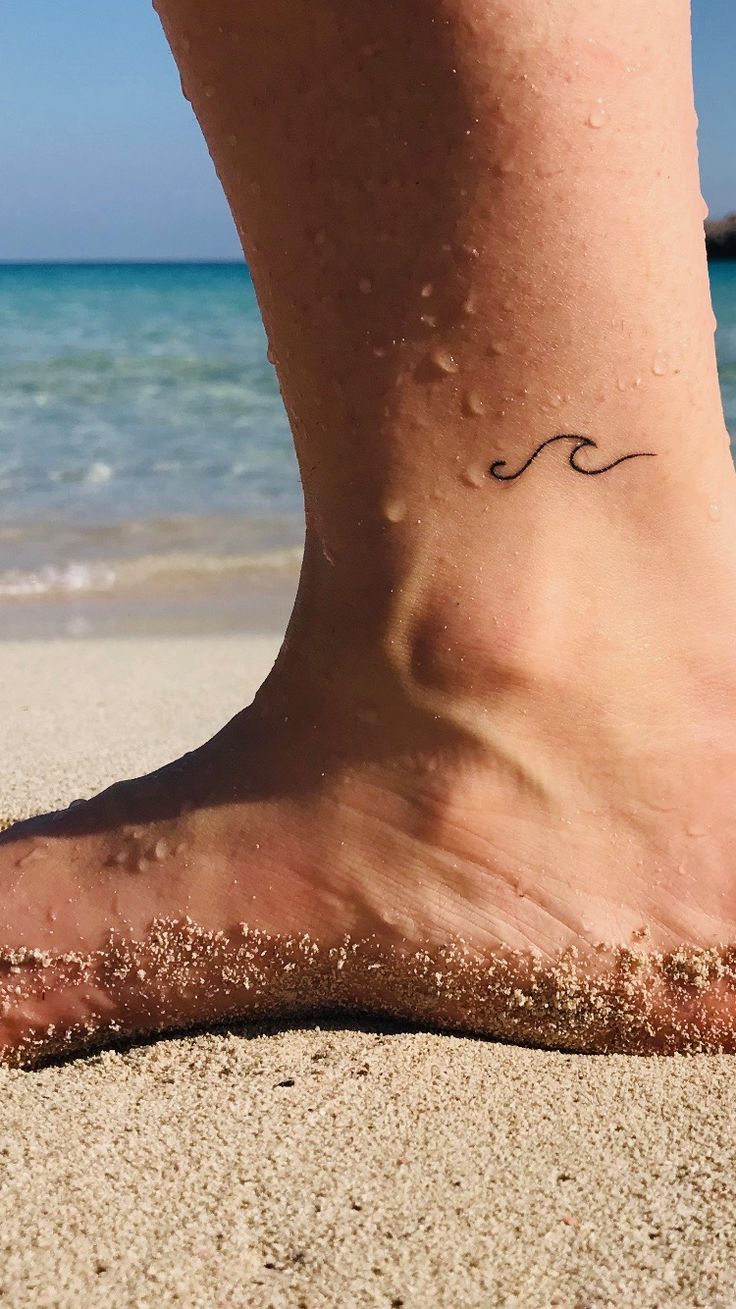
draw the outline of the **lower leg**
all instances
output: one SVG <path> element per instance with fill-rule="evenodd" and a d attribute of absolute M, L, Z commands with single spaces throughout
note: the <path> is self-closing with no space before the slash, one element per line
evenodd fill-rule
<path fill-rule="evenodd" d="M 734 478 L 718 395 L 698 188 L 686 0 L 619 3 L 521 0 L 512 15 L 499 0 L 404 0 L 394 5 L 283 0 L 234 8 L 222 0 L 159 0 L 159 11 L 242 233 L 292 421 L 305 490 L 308 534 L 299 596 L 283 652 L 252 708 L 189 760 L 34 829 L 15 831 L 0 847 L 9 868 L 1 931 L 28 969 L 10 988 L 4 1041 L 19 1050 L 43 1047 L 52 1012 L 62 1037 L 83 1026 L 150 1027 L 279 1007 L 351 1004 L 584 1049 L 733 1045 L 734 832 Z M 63 969 L 56 1011 L 45 996 L 45 970 Z M 668 247 L 658 238 L 662 212 L 669 219 Z M 30 947 L 50 952 L 30 966 Z"/>
<path fill-rule="evenodd" d="M 733 543 L 734 480 L 717 384 L 696 158 L 687 0 L 617 4 L 572 0 L 513 7 L 477 0 L 404 0 L 388 13 L 372 4 L 279 0 L 233 13 L 226 3 L 204 13 L 194 0 L 163 0 L 159 7 L 244 240 L 297 442 L 308 516 L 307 558 L 297 617 L 303 646 L 324 640 L 323 598 L 329 595 L 330 633 L 379 662 L 419 608 L 430 614 L 452 593 L 474 643 L 493 644 L 487 622 L 514 613 L 513 633 L 495 642 L 501 663 L 509 651 L 550 665 L 565 657 L 565 621 L 601 604 L 603 591 L 623 611 L 637 554 L 649 559 L 637 578 L 636 618 L 651 618 L 648 589 L 657 587 L 656 618 L 674 601 L 681 627 L 681 592 L 664 598 L 656 580 L 677 551 L 693 585 L 702 588 L 702 558 L 693 559 L 692 537 L 714 565 Z M 518 485 L 505 485 L 484 475 L 495 459 L 515 471 L 544 440 L 560 433 L 582 433 L 597 442 L 577 462 L 596 468 L 633 451 L 654 451 L 657 460 L 631 462 L 597 481 L 570 475 L 567 448 L 549 451 Z M 708 617 L 720 621 L 720 593 Z"/>

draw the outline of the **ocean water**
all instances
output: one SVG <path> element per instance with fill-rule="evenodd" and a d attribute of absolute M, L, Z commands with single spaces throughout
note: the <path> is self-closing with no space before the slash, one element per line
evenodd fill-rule
<path fill-rule="evenodd" d="M 710 265 L 711 286 L 714 310 L 718 324 L 716 343 L 719 371 L 726 421 L 731 438 L 732 450 L 736 441 L 736 262 L 724 262 Z"/>
<path fill-rule="evenodd" d="M 251 572 L 297 574 L 301 552 L 302 502 L 296 461 L 248 270 L 241 265 L 0 265 L 0 601 L 142 590 L 146 585 Z"/>
<path fill-rule="evenodd" d="M 76 601 L 76 630 L 84 630 L 79 607 L 85 597 L 180 593 L 190 586 L 214 589 L 225 580 L 281 578 L 293 589 L 301 555 L 302 503 L 296 462 L 249 275 L 244 265 L 154 265 L 0 265 L 0 635 L 11 609 L 48 600 Z M 714 305 L 719 323 L 717 343 L 727 422 L 736 436 L 736 263 L 712 265 Z"/>

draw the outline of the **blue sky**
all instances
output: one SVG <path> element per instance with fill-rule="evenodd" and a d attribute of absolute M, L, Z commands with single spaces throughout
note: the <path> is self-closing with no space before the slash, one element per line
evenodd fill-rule
<path fill-rule="evenodd" d="M 149 258 L 238 258 L 239 247 L 227 209 L 191 111 L 180 95 L 178 77 L 149 0 L 0 0 L 0 259 Z M 703 189 L 714 216 L 736 209 L 736 155 L 732 125 L 736 101 L 732 72 L 736 64 L 736 0 L 694 0 L 695 58 Z"/>

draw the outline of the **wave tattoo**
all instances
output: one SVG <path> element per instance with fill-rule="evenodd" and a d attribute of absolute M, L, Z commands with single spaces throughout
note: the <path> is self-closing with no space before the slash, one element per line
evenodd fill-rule
<path fill-rule="evenodd" d="M 569 454 L 569 465 L 574 471 L 587 476 L 597 476 L 610 471 L 626 461 L 639 458 L 656 457 L 655 452 L 638 452 L 624 455 L 601 468 L 589 468 L 580 466 L 576 461 L 578 453 L 585 448 L 598 449 L 598 443 L 590 438 L 576 434 L 560 434 L 546 440 L 538 447 L 522 467 L 515 473 L 506 473 L 499 471 L 507 467 L 507 461 L 502 459 L 494 462 L 489 469 L 489 475 L 496 480 L 509 482 L 517 479 L 525 472 L 544 449 L 555 443 L 563 441 L 571 441 L 575 443 Z"/>

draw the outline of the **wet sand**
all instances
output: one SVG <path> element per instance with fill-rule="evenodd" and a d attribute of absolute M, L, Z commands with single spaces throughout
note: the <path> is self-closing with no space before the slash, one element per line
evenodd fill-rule
<path fill-rule="evenodd" d="M 732 1056 L 649 1059 L 563 1055 L 420 1031 L 325 1023 L 287 1029 L 234 1029 L 158 1041 L 28 1072 L 0 1069 L 0 1302 L 14 1306 L 200 1306 L 204 1309 L 392 1306 L 476 1309 L 616 1306 L 733 1309 L 736 1278 L 736 1063 Z M 36 642 L 0 645 L 0 817 L 19 816 L 63 804 L 119 777 L 147 770 L 197 743 L 242 705 L 276 654 L 273 638 L 233 637 Z"/>

